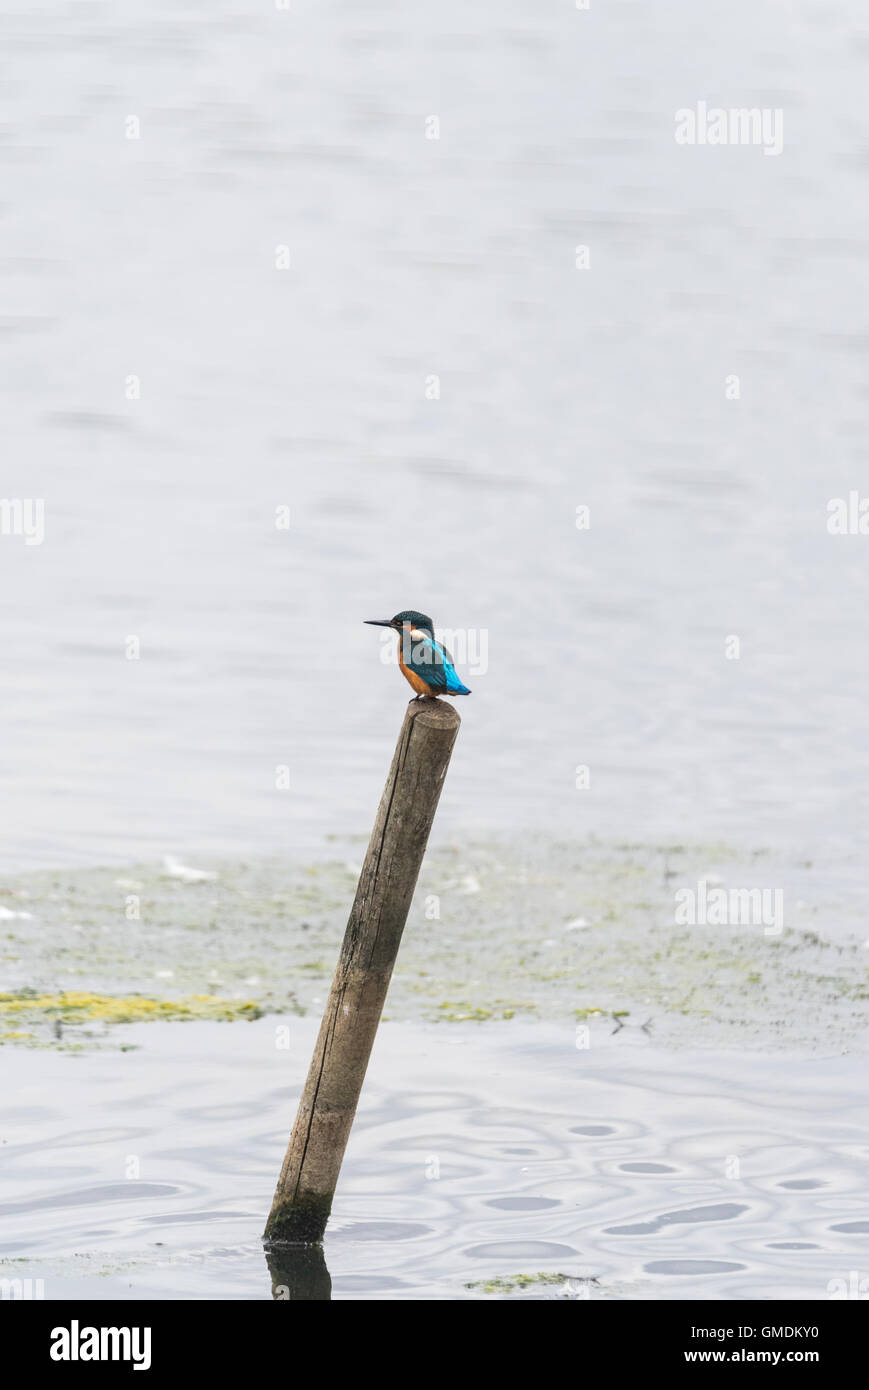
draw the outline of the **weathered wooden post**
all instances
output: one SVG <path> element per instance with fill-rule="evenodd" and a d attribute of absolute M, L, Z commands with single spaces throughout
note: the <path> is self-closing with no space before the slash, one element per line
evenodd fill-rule
<path fill-rule="evenodd" d="M 267 1242 L 308 1243 L 321 1242 L 407 915 L 461 718 L 453 707 L 442 701 L 426 698 L 409 704 L 371 836 L 305 1087 L 302 1095 L 264 1235 Z"/>

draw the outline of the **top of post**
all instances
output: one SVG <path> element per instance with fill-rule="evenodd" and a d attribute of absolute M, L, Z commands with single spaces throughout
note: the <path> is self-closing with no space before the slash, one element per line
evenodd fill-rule
<path fill-rule="evenodd" d="M 407 717 L 412 720 L 419 721 L 428 726 L 445 729 L 458 727 L 461 722 L 461 718 L 454 706 L 441 699 L 428 697 L 417 701 L 411 701 L 408 706 Z"/>

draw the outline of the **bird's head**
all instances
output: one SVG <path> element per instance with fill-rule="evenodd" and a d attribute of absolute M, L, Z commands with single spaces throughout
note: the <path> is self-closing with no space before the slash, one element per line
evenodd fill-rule
<path fill-rule="evenodd" d="M 408 629 L 412 632 L 421 631 L 432 637 L 434 629 L 431 618 L 416 610 L 403 610 L 390 619 L 376 620 L 364 620 L 367 624 L 388 627 L 393 629 L 400 633 Z"/>

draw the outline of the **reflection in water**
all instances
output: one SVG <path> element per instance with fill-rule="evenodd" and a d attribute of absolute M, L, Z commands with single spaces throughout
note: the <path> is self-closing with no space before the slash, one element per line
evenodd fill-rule
<path fill-rule="evenodd" d="M 265 1248 L 266 1260 L 271 1281 L 272 1296 L 275 1301 L 331 1301 L 331 1281 L 322 1245 L 287 1245 L 267 1244 Z"/>
<path fill-rule="evenodd" d="M 17 1054 L 4 1089 L 3 1256 L 18 1277 L 43 1277 L 54 1298 L 244 1298 L 306 1301 L 460 1299 L 506 1296 L 503 1281 L 525 1280 L 510 1297 L 551 1297 L 539 1275 L 580 1282 L 590 1297 L 824 1298 L 831 1278 L 847 1278 L 858 1242 L 865 1242 L 865 1065 L 861 1055 L 814 1059 L 708 1052 L 694 1056 L 600 1031 L 591 1050 L 577 1051 L 569 1025 L 383 1025 L 323 1247 L 270 1248 L 264 1280 L 262 1232 L 285 1147 L 289 1111 L 286 1056 L 274 1047 L 274 1016 L 244 1024 L 138 1024 L 124 1030 L 131 1051 L 64 1055 L 37 1048 Z M 299 1072 L 311 1054 L 320 1020 L 309 1016 L 292 1022 Z M 130 1152 L 140 1157 L 142 1178 L 121 1183 L 112 1176 Z M 91 1144 L 82 1143 L 81 1114 L 95 1117 Z M 824 1178 L 824 1189 L 782 1187 Z"/>

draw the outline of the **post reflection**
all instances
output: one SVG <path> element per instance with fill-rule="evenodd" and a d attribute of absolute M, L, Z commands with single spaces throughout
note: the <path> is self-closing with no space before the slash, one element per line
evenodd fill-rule
<path fill-rule="evenodd" d="M 271 1283 L 272 1296 L 275 1301 L 331 1301 L 331 1281 L 322 1245 L 290 1245 L 267 1244 L 264 1249 Z"/>

